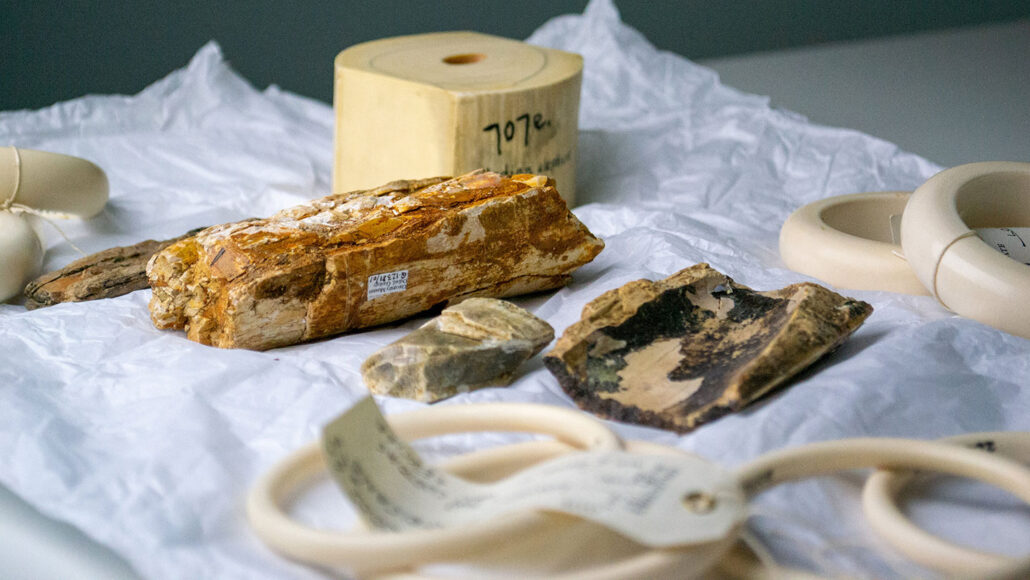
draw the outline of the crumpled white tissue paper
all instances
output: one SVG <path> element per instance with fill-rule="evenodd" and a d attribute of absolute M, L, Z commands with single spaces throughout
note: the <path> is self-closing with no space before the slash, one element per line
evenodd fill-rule
<path fill-rule="evenodd" d="M 366 356 L 422 323 L 424 319 L 267 352 L 220 350 L 189 342 L 182 333 L 155 330 L 147 314 L 148 290 L 117 298 L 27 311 L 20 305 L 0 305 L 0 481 L 45 514 L 71 523 L 121 555 L 145 578 L 322 578 L 323 572 L 286 561 L 266 549 L 247 528 L 242 499 L 255 479 L 285 455 L 318 437 L 322 426 L 365 394 L 358 368 Z M 520 300 L 562 333 L 589 299 L 637 278 L 658 279 L 702 260 L 756 290 L 778 288 L 807 278 L 785 268 L 777 252 L 778 229 L 791 211 L 818 198 L 863 191 L 912 189 L 940 169 L 918 156 L 856 131 L 812 125 L 798 115 L 770 108 L 767 99 L 722 86 L 714 72 L 657 49 L 622 22 L 610 0 L 594 0 L 583 15 L 562 16 L 545 23 L 528 41 L 583 54 L 585 58 L 576 213 L 608 246 L 596 260 L 576 273 L 572 285 L 550 295 Z M 105 169 L 111 181 L 111 203 L 96 219 L 60 224 L 73 241 L 88 252 L 181 234 L 192 228 L 266 214 L 330 192 L 333 116 L 330 106 L 273 88 L 258 92 L 229 68 L 214 43 L 203 47 L 188 65 L 135 96 L 88 96 L 37 111 L 0 112 L 0 143 L 87 157 Z M 972 431 L 1030 430 L 1030 342 L 952 315 L 928 297 L 854 291 L 844 293 L 873 303 L 876 311 L 844 346 L 775 397 L 683 436 L 644 427 L 613 425 L 623 436 L 679 445 L 730 467 L 779 447 L 852 436 L 937 437 Z M 757 526 L 782 560 L 856 575 L 907 575 L 871 536 L 858 513 L 859 478 L 842 477 L 786 486 L 759 496 Z M 923 524 L 959 540 L 1018 553 L 1030 536 L 1030 521 L 1002 497 L 993 511 L 963 504 L 917 508 Z M 574 407 L 537 358 L 511 386 L 460 395 L 441 404 L 456 405 L 479 401 L 527 401 Z M 48 234 L 47 270 L 77 258 L 66 241 Z M 387 414 L 420 406 L 410 401 L 379 398 Z M 467 450 L 504 437 L 469 434 L 460 445 Z M 334 513 L 350 517 L 342 499 Z"/>

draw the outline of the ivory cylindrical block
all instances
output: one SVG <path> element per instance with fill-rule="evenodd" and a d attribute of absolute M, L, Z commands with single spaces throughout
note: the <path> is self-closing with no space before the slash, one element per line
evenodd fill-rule
<path fill-rule="evenodd" d="M 531 173 L 552 176 L 562 197 L 572 206 L 574 198 L 582 56 L 473 32 L 446 32 L 391 38 L 360 44 L 346 49 L 336 57 L 334 105 L 336 114 L 334 192 L 370 188 L 393 180 L 455 175 L 482 168 L 508 174 Z"/>

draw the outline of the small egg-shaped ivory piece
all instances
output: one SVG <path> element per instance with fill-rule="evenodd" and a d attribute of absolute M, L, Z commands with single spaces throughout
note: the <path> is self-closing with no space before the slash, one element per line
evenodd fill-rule
<path fill-rule="evenodd" d="M 37 235 L 28 222 L 23 216 L 8 212 L 0 211 L 0 303 L 20 294 L 26 283 L 37 275 L 42 264 L 43 252 L 42 245 Z"/>
<path fill-rule="evenodd" d="M 44 151 L 0 146 L 0 203 L 7 201 L 12 193 L 17 190 L 13 202 L 37 210 L 85 218 L 92 217 L 101 211 L 108 200 L 109 186 L 107 177 L 103 170 L 92 162 L 77 157 Z"/>

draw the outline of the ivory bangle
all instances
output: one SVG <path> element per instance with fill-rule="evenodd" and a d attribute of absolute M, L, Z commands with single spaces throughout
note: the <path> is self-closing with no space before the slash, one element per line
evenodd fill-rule
<path fill-rule="evenodd" d="M 803 206 L 790 215 L 782 227 L 779 240 L 780 254 L 785 264 L 793 270 L 819 279 L 839 288 L 858 290 L 880 290 L 921 295 L 928 293 L 902 256 L 901 246 L 892 240 L 890 219 L 893 215 L 901 215 L 910 195 L 908 192 L 886 191 L 845 195 L 820 200 Z"/>
<path fill-rule="evenodd" d="M 319 565 L 348 567 L 360 574 L 378 574 L 379 580 L 429 579 L 410 570 L 431 563 L 457 563 L 526 571 L 518 577 L 532 577 L 541 565 L 560 564 L 540 577 L 562 580 L 634 578 L 688 578 L 705 572 L 725 555 L 736 539 L 736 534 L 705 544 L 674 549 L 647 549 L 602 526 L 578 518 L 535 511 L 459 528 L 397 532 L 332 532 L 313 529 L 290 520 L 280 503 L 325 468 L 318 444 L 310 445 L 282 462 L 256 484 L 247 501 L 248 516 L 256 532 L 271 547 L 292 558 Z M 817 443 L 769 453 L 741 467 L 735 473 L 749 496 L 778 483 L 849 469 L 868 468 L 933 470 L 972 478 L 1001 487 L 1030 504 L 1030 469 L 1008 459 L 944 443 L 890 438 L 867 438 Z M 515 404 L 490 404 L 434 407 L 388 418 L 400 437 L 415 438 L 469 430 L 503 430 L 536 431 L 554 434 L 560 441 L 535 441 L 474 452 L 451 460 L 444 467 L 454 474 L 476 480 L 495 480 L 547 458 L 562 454 L 571 446 L 618 450 L 623 444 L 614 433 L 590 417 L 566 409 Z M 949 544 L 942 550 L 917 538 L 926 532 L 903 530 L 898 547 L 917 562 L 949 571 L 963 570 L 996 578 L 1015 578 L 1026 570 L 1026 562 L 1007 559 L 958 564 Z M 601 548 L 607 559 L 593 568 L 563 563 L 559 557 L 578 550 L 575 546 Z M 1029 434 L 970 435 L 962 439 L 990 437 L 1004 454 L 1018 441 L 1021 450 L 1030 456 Z M 638 453 L 680 453 L 676 449 L 643 442 L 629 442 L 625 449 Z M 875 507 L 870 517 L 877 518 Z"/>
<path fill-rule="evenodd" d="M 895 438 L 854 438 L 844 440 L 815 443 L 765 454 L 737 469 L 736 473 L 746 493 L 753 495 L 777 484 L 815 476 L 832 474 L 839 471 L 874 467 L 884 469 L 911 469 L 941 472 L 976 479 L 999 487 L 1030 503 L 1030 469 L 1010 460 L 976 451 L 938 442 Z"/>
<path fill-rule="evenodd" d="M 44 151 L 0 146 L 0 204 L 10 201 L 33 210 L 64 216 L 87 218 L 94 216 L 102 210 L 108 199 L 109 185 L 105 172 L 92 162 L 77 157 Z"/>
<path fill-rule="evenodd" d="M 917 188 L 905 209 L 902 220 L 902 244 L 905 255 L 918 278 L 944 306 L 959 314 L 1019 336 L 1030 338 L 1030 308 L 1026 308 L 1030 293 L 1030 267 L 995 251 L 974 234 L 975 228 L 1030 227 L 1030 164 L 1010 162 L 986 162 L 963 165 L 942 171 Z"/>
<path fill-rule="evenodd" d="M 43 250 L 38 236 L 23 216 L 0 210 L 0 303 L 22 293 L 25 285 L 37 275 L 43 260 Z"/>
<path fill-rule="evenodd" d="M 248 497 L 247 504 L 248 519 L 257 534 L 267 545 L 289 557 L 312 564 L 347 567 L 357 572 L 394 569 L 435 561 L 455 561 L 472 554 L 483 553 L 518 538 L 538 533 L 555 524 L 555 515 L 533 511 L 464 527 L 400 532 L 336 532 L 314 529 L 292 520 L 283 510 L 282 502 L 325 469 L 319 443 L 306 446 L 283 461 L 257 481 Z M 622 441 L 601 422 L 574 410 L 519 404 L 472 405 L 432 407 L 386 418 L 401 438 L 409 439 L 465 431 L 525 431 L 551 434 L 582 449 L 614 450 L 622 447 Z"/>
<path fill-rule="evenodd" d="M 549 572 L 542 576 L 519 571 L 515 577 L 527 579 L 568 580 L 623 580 L 628 578 L 680 580 L 700 577 L 715 566 L 731 550 L 738 536 L 732 533 L 722 540 L 704 544 L 671 549 L 645 548 L 612 532 L 593 537 L 597 532 L 595 524 L 569 518 L 556 518 L 550 527 L 539 532 L 545 536 L 535 538 L 535 544 L 546 550 L 556 545 L 575 546 L 590 542 L 591 548 L 597 549 L 595 542 L 608 542 L 613 553 L 630 551 L 626 556 L 598 565 L 579 567 L 573 570 Z M 524 443 L 479 451 L 456 457 L 444 466 L 450 473 L 478 481 L 491 481 L 510 475 L 519 470 L 576 449 L 554 441 L 532 441 Z M 409 570 L 375 575 L 373 580 L 446 580 L 448 576 Z M 642 441 L 626 441 L 626 450 L 634 453 L 649 454 L 670 454 L 685 453 L 675 448 Z M 542 551 L 536 551 L 537 557 L 543 556 Z M 516 553 L 526 556 L 524 549 Z M 569 562 L 578 562 L 573 556 Z"/>
<path fill-rule="evenodd" d="M 882 469 L 913 469 L 940 472 L 967 477 L 994 485 L 1012 493 L 1025 502 L 1030 503 L 1030 470 L 1016 462 L 979 451 L 937 442 L 883 438 L 861 438 L 812 444 L 797 448 L 766 454 L 738 469 L 737 474 L 746 492 L 754 494 L 778 483 L 849 469 L 876 467 Z M 904 534 L 889 537 L 900 542 L 894 545 L 913 560 L 929 567 L 953 573 L 961 563 L 955 558 L 942 559 L 943 552 L 933 551 L 933 545 L 909 540 L 916 536 Z M 986 562 L 981 561 L 961 568 L 973 573 L 983 574 L 996 571 L 996 566 L 980 566 Z M 878 518 L 875 510 L 870 519 Z"/>
<path fill-rule="evenodd" d="M 990 571 L 1025 566 L 1026 561 L 982 551 L 963 547 L 935 536 L 917 527 L 901 511 L 896 502 L 896 496 L 911 479 L 912 473 L 880 470 L 868 479 L 863 489 L 862 497 L 865 514 L 873 530 L 906 556 L 926 566 L 951 573 L 982 575 Z M 1002 456 L 1030 465 L 1030 432 L 997 432 L 993 433 L 975 433 L 946 438 L 941 442 L 968 447 L 990 445 L 989 449 L 977 451 L 984 454 L 989 450 Z M 1027 492 L 1019 497 L 1030 503 Z"/>

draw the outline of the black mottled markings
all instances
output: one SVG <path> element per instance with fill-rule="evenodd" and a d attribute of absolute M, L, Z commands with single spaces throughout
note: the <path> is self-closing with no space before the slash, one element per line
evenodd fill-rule
<path fill-rule="evenodd" d="M 600 328 L 589 342 L 596 344 L 602 335 L 616 341 L 623 341 L 626 346 L 598 355 L 586 355 L 587 390 L 594 392 L 616 392 L 626 388 L 619 373 L 628 366 L 626 356 L 661 340 L 681 339 L 681 362 L 667 375 L 670 382 L 682 382 L 700 378 L 702 382 L 697 391 L 681 404 L 684 412 L 700 408 L 718 399 L 737 370 L 765 347 L 786 320 L 788 300 L 767 297 L 745 288 L 721 284 L 710 295 L 716 299 L 732 300 L 733 306 L 719 324 L 705 326 L 715 315 L 712 311 L 699 307 L 692 301 L 699 293 L 698 289 L 688 286 L 666 290 L 653 300 L 643 304 L 634 315 L 618 325 Z M 731 332 L 739 332 L 742 326 L 764 320 L 763 328 L 743 340 L 735 340 Z M 731 408 L 721 407 L 710 412 L 717 416 L 731 412 Z"/>
<path fill-rule="evenodd" d="M 716 291 L 711 294 L 717 298 L 733 300 L 734 307 L 726 314 L 729 321 L 740 323 L 756 320 L 762 318 L 775 308 L 786 303 L 786 300 L 767 297 L 750 290 L 738 289 L 734 291 Z"/>
<path fill-rule="evenodd" d="M 973 447 L 987 452 L 993 453 L 997 451 L 997 446 L 993 440 L 985 440 L 976 442 Z"/>
<path fill-rule="evenodd" d="M 597 330 L 588 342 L 596 344 L 603 335 L 615 341 L 625 342 L 624 346 L 601 355 L 588 355 L 586 361 L 587 389 L 596 392 L 616 392 L 621 389 L 621 378 L 618 373 L 627 366 L 626 356 L 659 340 L 678 337 L 688 332 L 696 332 L 713 313 L 699 309 L 686 297 L 689 287 L 680 287 L 664 291 L 653 300 L 642 304 L 635 314 L 619 325 L 605 327 Z"/>
<path fill-rule="evenodd" d="M 698 331 L 713 314 L 709 311 L 697 308 L 686 295 L 690 287 L 682 287 L 666 290 L 653 300 L 645 303 L 639 307 L 636 313 L 619 325 L 603 328 L 599 331 L 613 339 L 626 342 L 626 347 L 612 352 L 623 355 L 651 344 L 657 340 L 671 338 Z"/>
<path fill-rule="evenodd" d="M 702 378 L 702 382 L 697 391 L 680 404 L 685 412 L 703 407 L 719 399 L 737 372 L 755 358 L 778 333 L 788 319 L 788 301 L 761 295 L 749 289 L 734 287 L 731 298 L 713 293 L 715 297 L 732 299 L 734 304 L 723 321 L 708 332 L 684 339 L 681 352 L 683 357 L 678 367 L 668 374 L 670 381 L 685 381 Z M 760 320 L 761 327 L 745 339 L 739 340 L 748 326 L 758 324 Z M 713 415 L 720 416 L 734 410 L 723 407 L 717 410 L 712 408 Z"/>

